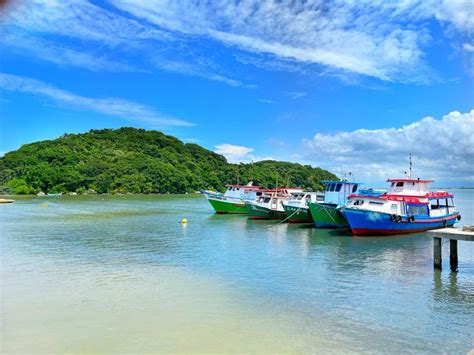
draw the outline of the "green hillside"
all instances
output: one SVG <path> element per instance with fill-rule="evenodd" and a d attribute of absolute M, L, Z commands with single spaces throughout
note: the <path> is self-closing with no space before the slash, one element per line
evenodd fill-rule
<path fill-rule="evenodd" d="M 277 180 L 280 185 L 288 184 L 315 190 L 322 188 L 321 179 L 336 179 L 334 175 L 322 169 L 288 162 L 263 161 L 252 164 L 229 164 L 224 157 L 194 144 L 185 144 L 176 138 L 159 132 L 133 128 L 95 130 L 82 134 L 66 134 L 58 139 L 38 142 L 25 145 L 16 151 L 10 152 L 0 159 L 0 189 L 2 193 L 30 194 L 42 191 L 46 193 L 95 191 L 99 193 L 178 193 L 191 192 L 202 189 L 223 190 L 226 183 L 246 182 L 251 179 L 265 187 L 274 187 Z"/>

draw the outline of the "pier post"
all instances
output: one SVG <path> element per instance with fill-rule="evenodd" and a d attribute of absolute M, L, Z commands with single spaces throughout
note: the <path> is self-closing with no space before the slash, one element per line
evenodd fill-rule
<path fill-rule="evenodd" d="M 450 240 L 450 263 L 451 271 L 457 271 L 458 265 L 458 261 L 457 244 L 457 240 L 451 239 Z"/>
<path fill-rule="evenodd" d="M 437 269 L 441 270 L 442 268 L 442 239 L 434 236 L 433 240 L 434 264 L 434 268 Z"/>

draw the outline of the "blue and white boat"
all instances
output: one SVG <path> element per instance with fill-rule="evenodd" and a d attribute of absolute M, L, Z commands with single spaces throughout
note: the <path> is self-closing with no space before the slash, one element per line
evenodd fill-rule
<path fill-rule="evenodd" d="M 430 192 L 429 185 L 433 180 L 424 180 L 411 178 L 411 172 L 407 177 L 399 179 L 391 179 L 387 180 L 392 186 L 387 193 L 376 196 L 354 194 L 349 197 L 347 205 L 341 210 L 348 223 L 353 235 L 387 235 L 411 233 L 446 227 L 452 227 L 456 221 L 460 219 L 460 215 L 456 210 L 452 194 L 445 191 Z"/>

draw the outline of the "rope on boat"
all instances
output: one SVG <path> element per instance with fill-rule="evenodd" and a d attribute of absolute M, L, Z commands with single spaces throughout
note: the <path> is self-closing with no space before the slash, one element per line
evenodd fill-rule
<path fill-rule="evenodd" d="M 300 211 L 301 209 L 301 208 L 300 206 L 297 210 L 290 215 L 284 219 L 278 222 L 267 227 L 267 228 L 271 228 L 275 226 L 279 225 L 283 223 L 289 219 L 294 215 Z"/>
<path fill-rule="evenodd" d="M 336 225 L 338 225 L 340 224 L 336 222 L 336 221 L 331 214 L 327 211 L 326 207 L 322 204 L 321 205 L 326 213 L 327 213 L 332 220 Z"/>
<path fill-rule="evenodd" d="M 280 224 L 291 218 L 291 217 L 297 213 L 301 210 L 301 207 L 299 207 L 296 211 L 289 216 L 282 220 L 278 223 L 276 224 Z"/>

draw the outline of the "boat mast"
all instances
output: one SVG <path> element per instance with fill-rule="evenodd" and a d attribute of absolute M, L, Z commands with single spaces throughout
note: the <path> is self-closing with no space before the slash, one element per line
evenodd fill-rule
<path fill-rule="evenodd" d="M 409 154 L 409 173 L 408 177 L 412 178 L 411 177 L 412 175 L 412 157 L 410 152 Z"/>

